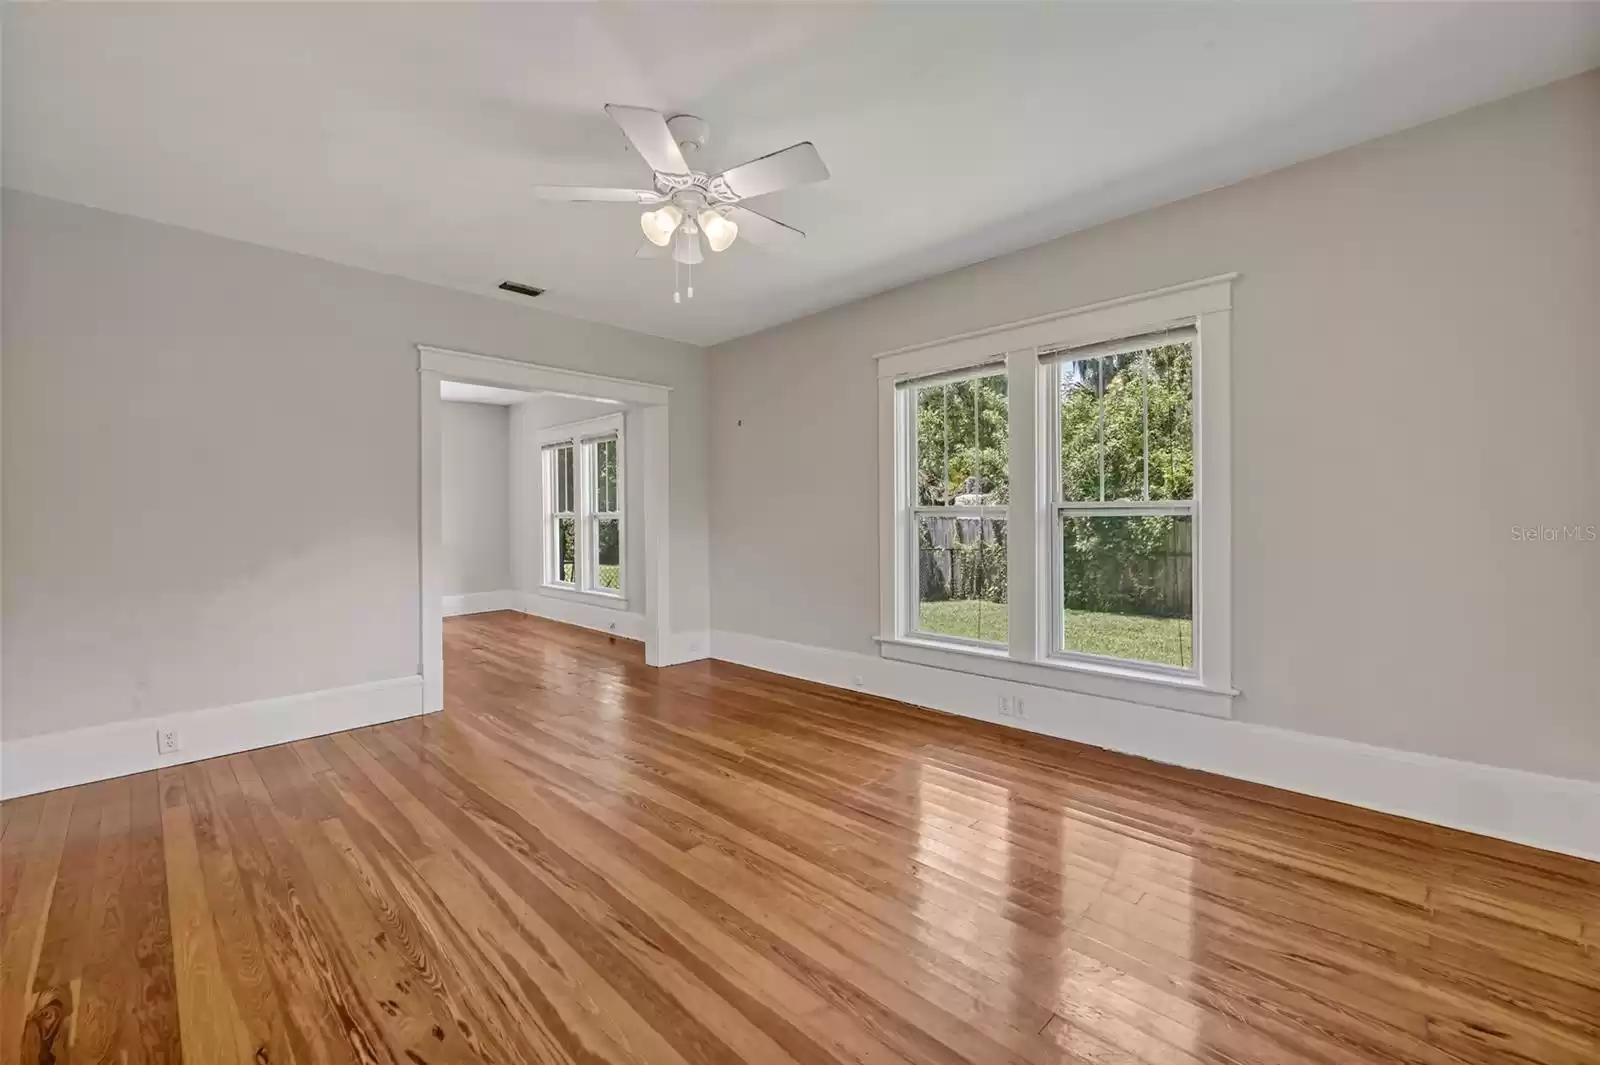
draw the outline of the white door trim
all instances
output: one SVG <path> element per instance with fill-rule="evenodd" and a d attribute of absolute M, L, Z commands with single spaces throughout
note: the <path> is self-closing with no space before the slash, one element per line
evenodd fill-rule
<path fill-rule="evenodd" d="M 668 471 L 670 466 L 669 411 L 671 387 L 419 344 L 419 513 L 420 659 L 424 690 L 424 713 L 443 708 L 443 610 L 440 559 L 441 518 L 440 381 L 448 380 L 611 401 L 640 411 L 644 432 L 645 513 L 634 528 L 642 526 L 646 599 L 644 639 L 647 664 L 665 665 L 677 660 L 670 637 L 667 568 L 669 544 Z"/>

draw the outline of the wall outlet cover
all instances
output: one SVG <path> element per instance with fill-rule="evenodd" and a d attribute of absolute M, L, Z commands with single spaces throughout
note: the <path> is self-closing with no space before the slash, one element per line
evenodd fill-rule
<path fill-rule="evenodd" d="M 165 754 L 178 752 L 181 748 L 181 739 L 177 730 L 169 727 L 157 727 L 157 745 L 158 753 Z"/>

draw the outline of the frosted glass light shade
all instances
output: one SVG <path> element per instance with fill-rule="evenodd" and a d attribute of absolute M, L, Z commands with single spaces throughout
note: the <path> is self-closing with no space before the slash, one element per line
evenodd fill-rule
<path fill-rule="evenodd" d="M 721 252 L 731 245 L 737 237 L 738 225 L 715 211 L 707 209 L 699 215 L 700 226 L 713 252 Z"/>
<path fill-rule="evenodd" d="M 666 247 L 672 240 L 673 234 L 683 219 L 683 212 L 673 204 L 669 203 L 656 210 L 644 212 L 641 217 L 641 227 L 647 239 L 657 246 Z"/>

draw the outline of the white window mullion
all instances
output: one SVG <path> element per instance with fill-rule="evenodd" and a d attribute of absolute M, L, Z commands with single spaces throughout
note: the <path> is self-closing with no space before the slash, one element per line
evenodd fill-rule
<path fill-rule="evenodd" d="M 1038 629 L 1040 584 L 1037 578 L 1038 550 L 1038 517 L 1049 497 L 1041 494 L 1042 484 L 1038 475 L 1039 441 L 1048 435 L 1047 424 L 1040 424 L 1038 396 L 1044 375 L 1031 348 L 1009 353 L 1006 360 L 1009 422 L 1008 451 L 1009 510 L 1007 524 L 1007 551 L 1008 647 L 1010 656 L 1021 661 L 1036 661 L 1041 650 Z"/>
<path fill-rule="evenodd" d="M 576 586 L 586 591 L 594 590 L 595 582 L 593 559 L 594 545 L 594 486 L 593 482 L 594 446 L 593 441 L 586 441 L 577 448 L 578 460 L 576 473 L 579 517 L 576 547 Z"/>

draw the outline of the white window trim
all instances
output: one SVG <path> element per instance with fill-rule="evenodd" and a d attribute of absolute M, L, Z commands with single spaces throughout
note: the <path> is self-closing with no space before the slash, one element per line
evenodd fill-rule
<path fill-rule="evenodd" d="M 878 354 L 880 483 L 880 654 L 893 659 L 1217 717 L 1231 717 L 1232 687 L 1231 662 L 1231 287 L 1236 274 L 1227 274 Z M 1200 331 L 1193 379 L 1196 462 L 1194 671 L 1049 653 L 1054 620 L 1047 588 L 1053 570 L 1055 509 L 1051 469 L 1039 467 L 1052 438 L 1051 367 L 1038 359 L 1040 347 L 1096 344 L 1191 324 Z M 1010 402 L 1010 519 L 1007 524 L 1009 647 L 922 638 L 912 632 L 907 583 L 911 514 L 905 435 L 910 391 L 896 386 L 911 379 L 963 371 L 1005 354 Z"/>
<path fill-rule="evenodd" d="M 628 607 L 627 589 L 630 576 L 627 561 L 628 522 L 625 513 L 625 442 L 623 414 L 616 414 L 539 429 L 534 438 L 540 452 L 541 545 L 540 560 L 540 593 L 577 601 L 593 602 L 620 609 Z M 618 591 L 597 587 L 593 542 L 595 522 L 592 448 L 598 440 L 615 436 L 618 456 L 619 556 L 622 560 Z M 551 478 L 550 458 L 555 453 L 547 449 L 569 444 L 573 447 L 575 488 L 575 572 L 572 584 L 551 580 L 557 548 L 553 541 L 555 484 Z"/>

